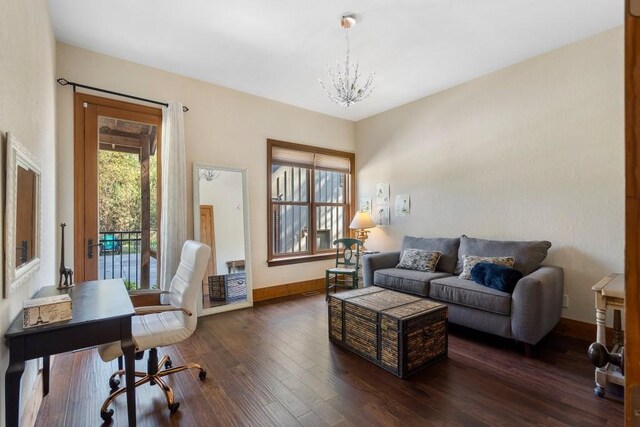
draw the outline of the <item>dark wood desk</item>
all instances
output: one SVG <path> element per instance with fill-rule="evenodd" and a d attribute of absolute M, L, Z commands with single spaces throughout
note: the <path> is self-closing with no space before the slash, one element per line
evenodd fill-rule
<path fill-rule="evenodd" d="M 43 357 L 43 391 L 46 396 L 49 388 L 49 359 L 51 355 L 75 350 L 120 340 L 125 360 L 128 418 L 129 426 L 136 426 L 134 359 L 135 347 L 132 339 L 131 324 L 134 309 L 122 279 L 78 283 L 68 291 L 57 290 L 55 286 L 44 287 L 33 297 L 43 297 L 68 293 L 72 300 L 73 318 L 67 321 L 24 329 L 22 312 L 14 321 L 4 336 L 10 352 L 10 361 L 5 377 L 6 425 L 12 427 L 19 425 L 20 382 L 27 360 Z M 68 370 L 74 370 L 71 365 Z"/>

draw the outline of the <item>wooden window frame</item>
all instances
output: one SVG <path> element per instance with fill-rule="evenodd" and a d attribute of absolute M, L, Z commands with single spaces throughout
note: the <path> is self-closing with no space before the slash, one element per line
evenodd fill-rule
<path fill-rule="evenodd" d="M 355 212 L 355 204 L 354 200 L 355 190 L 355 154 L 348 152 L 270 139 L 267 139 L 267 209 L 268 257 L 267 262 L 269 267 L 331 259 L 336 256 L 333 248 L 323 251 L 318 250 L 316 234 L 316 208 L 322 206 L 345 206 L 345 221 L 344 225 L 345 233 L 351 235 L 348 225 Z M 272 153 L 274 147 L 304 152 L 308 152 L 346 158 L 350 164 L 350 172 L 348 176 L 348 181 L 345 185 L 345 195 L 346 203 L 333 203 L 315 202 L 315 168 L 311 167 L 307 182 L 308 186 L 308 202 L 283 202 L 273 203 L 272 198 Z M 275 255 L 273 249 L 274 242 L 273 229 L 273 223 L 274 219 L 273 210 L 274 205 L 297 205 L 309 207 L 309 214 L 308 218 L 310 227 L 309 233 L 311 237 L 310 250 L 302 254 L 290 255 Z"/>

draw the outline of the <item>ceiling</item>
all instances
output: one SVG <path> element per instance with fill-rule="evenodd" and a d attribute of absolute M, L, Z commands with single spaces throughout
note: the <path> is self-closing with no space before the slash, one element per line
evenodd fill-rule
<path fill-rule="evenodd" d="M 623 24 L 623 0 L 326 0 L 180 0 L 48 0 L 56 38 L 62 42 L 319 112 L 351 120 L 359 120 L 434 93 Z M 317 81 L 320 77 L 326 82 L 326 67 L 345 57 L 345 35 L 339 24 L 340 16 L 348 13 L 356 14 L 359 22 L 350 32 L 352 58 L 358 59 L 363 76 L 376 71 L 373 95 L 348 110 L 331 103 Z"/>

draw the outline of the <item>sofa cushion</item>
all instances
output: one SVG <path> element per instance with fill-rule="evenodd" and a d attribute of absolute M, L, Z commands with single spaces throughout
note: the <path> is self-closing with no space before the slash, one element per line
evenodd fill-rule
<path fill-rule="evenodd" d="M 429 293 L 429 284 L 433 279 L 447 277 L 451 274 L 440 272 L 424 272 L 413 270 L 409 270 L 394 268 L 389 268 L 385 269 L 375 270 L 373 284 L 377 286 L 427 297 Z"/>
<path fill-rule="evenodd" d="M 431 251 L 419 249 L 408 248 L 403 250 L 401 256 L 400 261 L 396 268 L 414 270 L 428 272 L 435 272 L 437 263 L 441 256 L 441 252 L 437 251 Z"/>
<path fill-rule="evenodd" d="M 471 238 L 464 235 L 460 237 L 460 243 L 458 252 L 459 256 L 455 267 L 454 274 L 460 274 L 463 270 L 463 255 L 490 256 L 513 256 L 515 260 L 513 267 L 523 273 L 525 276 L 538 269 L 542 261 L 546 258 L 548 250 L 551 246 L 550 241 L 502 241 Z"/>
<path fill-rule="evenodd" d="M 513 293 L 514 290 L 517 283 L 523 276 L 519 270 L 500 265 L 488 263 L 478 263 L 471 269 L 471 275 L 474 281 L 479 284 L 490 288 L 509 293 Z"/>
<path fill-rule="evenodd" d="M 431 281 L 429 288 L 429 297 L 440 301 L 462 305 L 494 313 L 511 316 L 511 294 L 483 286 L 469 280 L 462 279 L 455 277 L 438 278 Z"/>
<path fill-rule="evenodd" d="M 453 273 L 458 255 L 458 250 L 460 239 L 458 238 L 425 238 L 406 236 L 402 240 L 401 250 L 412 248 L 434 251 L 438 251 L 442 254 L 435 270 L 449 273 Z"/>
<path fill-rule="evenodd" d="M 459 276 L 461 279 L 472 280 L 471 271 L 475 265 L 480 263 L 484 263 L 500 265 L 509 267 L 513 267 L 514 263 L 514 258 L 510 256 L 488 257 L 483 256 L 463 255 L 463 271 Z"/>

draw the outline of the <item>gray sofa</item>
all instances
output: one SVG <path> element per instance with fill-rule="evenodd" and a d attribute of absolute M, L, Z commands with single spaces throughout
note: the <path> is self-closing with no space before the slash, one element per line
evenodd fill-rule
<path fill-rule="evenodd" d="M 420 296 L 446 303 L 449 308 L 449 322 L 467 327 L 523 342 L 527 352 L 557 325 L 561 315 L 563 294 L 563 270 L 558 266 L 541 265 L 551 244 L 546 241 L 521 242 L 474 239 L 463 235 L 459 238 L 428 238 L 404 237 L 401 251 L 367 255 L 363 259 L 363 272 L 364 286 L 377 286 Z M 463 271 L 463 259 L 464 255 L 489 256 L 511 256 L 515 258 L 514 268 L 523 273 L 523 278 L 518 281 L 512 294 L 480 285 L 471 280 L 462 279 L 457 276 Z M 409 248 L 433 250 L 442 253 L 434 273 L 396 268 L 403 250 Z"/>

